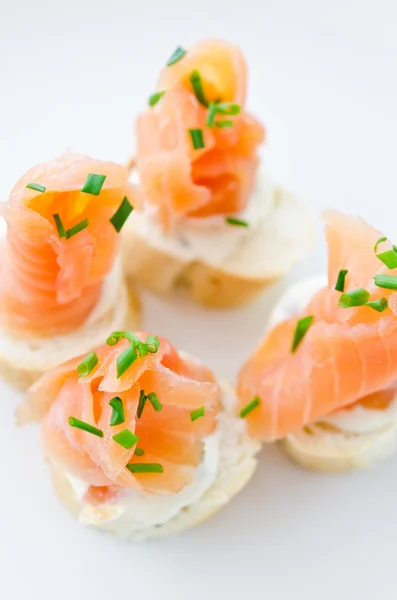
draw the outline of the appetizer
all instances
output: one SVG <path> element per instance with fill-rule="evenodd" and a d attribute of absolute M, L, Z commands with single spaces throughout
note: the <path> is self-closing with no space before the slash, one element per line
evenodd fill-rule
<path fill-rule="evenodd" d="M 234 390 L 226 385 L 220 386 L 210 370 L 193 359 L 178 352 L 167 340 L 151 335 L 126 331 L 111 332 L 105 344 L 86 357 L 76 358 L 47 372 L 29 390 L 25 404 L 20 407 L 18 414 L 21 423 L 41 419 L 43 449 L 50 463 L 55 488 L 60 498 L 82 523 L 126 538 L 141 539 L 166 535 L 195 525 L 208 518 L 230 500 L 249 480 L 256 466 L 256 454 L 260 446 L 247 435 L 245 421 L 235 416 L 236 398 Z"/>
<path fill-rule="evenodd" d="M 6 237 L 2 244 L 0 260 L 0 374 L 22 390 L 30 386 L 42 372 L 96 346 L 110 328 L 120 328 L 136 324 L 137 304 L 134 292 L 128 295 L 118 256 L 120 231 L 138 196 L 137 190 L 129 181 L 126 167 L 67 152 L 58 159 L 32 168 L 16 184 L 7 203 L 0 204 L 0 214 L 7 223 Z"/>
<path fill-rule="evenodd" d="M 245 411 L 250 435 L 267 442 L 283 439 L 285 448 L 298 463 L 310 468 L 333 471 L 371 466 L 380 458 L 385 457 L 395 450 L 397 439 L 397 284 L 397 249 L 383 235 L 360 218 L 347 216 L 337 211 L 326 213 L 326 234 L 329 248 L 328 279 L 318 278 L 296 283 L 281 299 L 270 321 L 270 331 L 240 372 L 238 388 L 241 408 Z"/>
<path fill-rule="evenodd" d="M 223 307 L 239 305 L 249 300 L 271 282 L 283 275 L 308 249 L 311 239 L 311 221 L 299 201 L 272 181 L 266 173 L 258 170 L 259 162 L 258 149 L 265 139 L 264 126 L 246 110 L 247 66 L 239 49 L 230 43 L 206 39 L 186 50 L 177 48 L 160 74 L 156 92 L 148 99 L 149 107 L 136 120 L 137 156 L 131 163 L 131 179 L 140 183 L 143 195 L 143 206 L 132 215 L 124 233 L 124 259 L 127 273 L 136 281 L 158 294 L 166 294 L 178 288 L 184 288 L 196 300 L 205 305 Z"/>

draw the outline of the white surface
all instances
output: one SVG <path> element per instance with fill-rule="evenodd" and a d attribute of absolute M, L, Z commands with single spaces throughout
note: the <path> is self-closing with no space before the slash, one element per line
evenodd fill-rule
<path fill-rule="evenodd" d="M 397 7 L 394 0 L 334 0 L 244 0 L 203 0 L 199 2 L 115 0 L 111 2 L 83 0 L 66 2 L 16 0 L 0 4 L 0 153 L 1 165 L 0 192 L 4 197 L 19 176 L 33 164 L 56 155 L 67 146 L 105 159 L 126 160 L 131 151 L 132 119 L 153 89 L 157 70 L 175 47 L 205 36 L 222 36 L 241 44 L 251 65 L 250 107 L 264 119 L 268 130 L 267 164 L 276 177 L 302 196 L 316 213 L 329 205 L 360 213 L 397 239 L 396 164 L 397 119 L 396 34 Z M 19 397 L 2 386 L 0 390 L 0 534 L 0 596 L 8 599 L 50 600 L 126 598 L 177 600 L 264 598 L 283 600 L 387 599 L 395 597 L 395 558 L 397 542 L 397 456 L 373 471 L 332 476 L 310 473 L 293 466 L 275 447 L 265 449 L 256 475 L 246 490 L 214 520 L 180 537 L 135 548 L 83 529 L 73 522 L 55 500 L 37 444 L 37 431 L 15 429 L 12 414 Z M 175 307 L 148 296 L 144 320 L 152 329 L 212 364 L 220 376 L 233 376 L 254 343 L 266 317 L 266 306 L 273 304 L 282 283 L 250 307 L 235 312 L 207 312 L 180 302 Z M 292 278 L 324 270 L 325 245 L 321 240 L 316 252 L 293 272 Z"/>

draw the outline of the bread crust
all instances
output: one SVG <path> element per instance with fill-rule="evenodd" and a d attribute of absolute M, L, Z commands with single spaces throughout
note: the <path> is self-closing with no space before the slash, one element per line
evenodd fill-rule
<path fill-rule="evenodd" d="M 296 435 L 288 435 L 281 443 L 283 449 L 296 463 L 307 469 L 330 473 L 341 472 L 356 469 L 364 469 L 373 467 L 375 463 L 392 455 L 397 450 L 397 424 L 393 424 L 388 427 L 370 433 L 360 434 L 349 434 L 339 430 L 330 431 L 323 430 L 317 426 L 312 426 L 308 429 L 311 433 L 303 431 Z"/>

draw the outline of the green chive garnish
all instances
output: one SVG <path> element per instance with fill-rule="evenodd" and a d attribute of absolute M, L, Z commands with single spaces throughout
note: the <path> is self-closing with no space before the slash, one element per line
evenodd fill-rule
<path fill-rule="evenodd" d="M 195 95 L 197 99 L 201 105 L 207 108 L 208 106 L 208 102 L 205 96 L 201 79 L 200 73 L 195 69 L 190 76 L 190 81 Z"/>
<path fill-rule="evenodd" d="M 96 352 L 90 352 L 81 362 L 77 368 L 78 373 L 80 377 L 84 377 L 88 376 L 98 363 L 98 358 Z"/>
<path fill-rule="evenodd" d="M 74 427 L 92 434 L 97 436 L 101 438 L 104 436 L 103 432 L 99 429 L 87 423 L 75 418 L 71 416 L 68 420 L 70 426 Z"/>
<path fill-rule="evenodd" d="M 221 121 L 218 121 L 214 124 L 219 128 L 225 128 L 234 126 L 234 122 L 230 120 L 225 120 Z"/>
<path fill-rule="evenodd" d="M 58 234 L 60 238 L 66 238 L 66 231 L 63 224 L 59 214 L 54 214 L 53 217 L 55 224 L 57 228 Z"/>
<path fill-rule="evenodd" d="M 237 115 L 241 112 L 241 108 L 238 104 L 230 103 L 218 103 L 217 106 L 217 112 L 221 114 L 230 116 L 233 115 Z"/>
<path fill-rule="evenodd" d="M 260 405 L 260 400 L 259 396 L 255 396 L 253 400 L 244 407 L 242 408 L 240 412 L 240 416 L 241 418 L 245 418 L 250 412 Z"/>
<path fill-rule="evenodd" d="M 129 449 L 133 447 L 138 441 L 139 437 L 133 434 L 128 428 L 118 433 L 113 436 L 113 440 L 124 448 Z"/>
<path fill-rule="evenodd" d="M 338 276 L 337 281 L 335 286 L 335 290 L 340 292 L 344 292 L 345 280 L 348 270 L 340 270 Z"/>
<path fill-rule="evenodd" d="M 122 201 L 115 213 L 110 219 L 110 221 L 114 227 L 117 232 L 119 233 L 132 211 L 134 207 L 130 203 L 127 197 L 125 196 Z"/>
<path fill-rule="evenodd" d="M 149 97 L 148 102 L 149 106 L 151 107 L 155 106 L 164 95 L 167 92 L 163 91 L 160 91 L 153 94 Z"/>
<path fill-rule="evenodd" d="M 393 269 L 397 267 L 397 253 L 394 249 L 376 255 L 389 269 Z"/>
<path fill-rule="evenodd" d="M 208 115 L 207 116 L 206 125 L 211 128 L 213 127 L 216 115 L 217 115 L 217 104 L 211 102 L 209 105 Z"/>
<path fill-rule="evenodd" d="M 201 129 L 189 129 L 189 131 L 194 149 L 200 149 L 205 147 L 203 133 Z"/>
<path fill-rule="evenodd" d="M 187 52 L 184 48 L 180 47 L 177 47 L 173 54 L 171 56 L 168 60 L 166 64 L 166 66 L 171 66 L 183 58 Z"/>
<path fill-rule="evenodd" d="M 159 463 L 131 463 L 126 465 L 126 468 L 132 473 L 163 473 L 165 468 Z"/>
<path fill-rule="evenodd" d="M 387 241 L 387 237 L 382 237 L 378 239 L 374 247 L 374 251 L 376 254 L 377 250 L 379 244 L 384 242 Z"/>
<path fill-rule="evenodd" d="M 36 183 L 30 183 L 26 185 L 26 189 L 27 188 L 43 193 L 46 191 L 46 187 Z"/>
<path fill-rule="evenodd" d="M 131 344 L 118 356 L 117 361 L 117 378 L 120 378 L 137 359 L 138 357 L 136 348 L 134 344 Z"/>
<path fill-rule="evenodd" d="M 109 401 L 109 405 L 113 408 L 110 422 L 110 426 L 114 426 L 119 425 L 125 422 L 125 417 L 123 404 L 122 399 L 118 397 L 114 397 Z"/>
<path fill-rule="evenodd" d="M 362 288 L 345 293 L 341 296 L 339 300 L 338 305 L 343 308 L 348 308 L 358 306 L 362 306 L 367 303 L 370 297 L 370 293 L 366 290 Z"/>
<path fill-rule="evenodd" d="M 225 218 L 225 220 L 228 224 L 232 225 L 245 227 L 249 227 L 249 225 L 247 221 L 230 216 L 229 216 Z"/>
<path fill-rule="evenodd" d="M 294 353 L 297 349 L 301 343 L 304 337 L 311 325 L 313 321 L 314 317 L 312 316 L 307 316 L 298 320 L 295 330 L 291 348 L 291 352 Z"/>
<path fill-rule="evenodd" d="M 365 305 L 377 311 L 378 312 L 382 312 L 388 308 L 388 302 L 386 298 L 382 298 L 376 301 L 368 302 Z"/>
<path fill-rule="evenodd" d="M 141 390 L 140 393 L 140 397 L 137 410 L 137 418 L 140 419 L 142 415 L 146 402 L 146 396 L 144 390 Z"/>
<path fill-rule="evenodd" d="M 146 344 L 149 352 L 151 353 L 155 353 L 158 351 L 160 344 L 160 340 L 155 336 L 149 335 L 151 336 L 147 336 L 146 340 Z"/>
<path fill-rule="evenodd" d="M 134 453 L 135 455 L 140 456 L 144 456 L 144 450 L 142 448 L 138 447 L 136 447 Z"/>
<path fill-rule="evenodd" d="M 93 195 L 99 195 L 101 191 L 103 185 L 107 175 L 95 174 L 88 174 L 86 181 L 81 191 Z"/>
<path fill-rule="evenodd" d="M 195 410 L 190 413 L 191 421 L 192 422 L 193 422 L 199 418 L 204 416 L 205 412 L 205 407 L 201 407 Z"/>
<path fill-rule="evenodd" d="M 382 288 L 388 289 L 397 290 L 397 276 L 380 275 L 376 275 L 374 279 L 375 284 L 379 287 Z"/>
<path fill-rule="evenodd" d="M 106 344 L 110 346 L 116 345 L 121 338 L 125 338 L 133 344 L 134 344 L 141 358 L 142 357 L 147 356 L 149 352 L 151 353 L 155 353 L 158 351 L 160 344 L 160 340 L 155 336 L 147 336 L 146 341 L 142 342 L 137 335 L 132 332 L 133 331 L 126 331 L 116 332 L 112 332 L 110 336 L 106 339 Z"/>
<path fill-rule="evenodd" d="M 107 345 L 111 346 L 116 345 L 121 338 L 124 337 L 124 332 L 112 332 L 110 336 L 107 338 L 106 343 Z"/>
<path fill-rule="evenodd" d="M 163 407 L 157 396 L 154 392 L 150 392 L 146 397 L 151 403 L 153 407 L 156 412 L 160 411 Z"/>
<path fill-rule="evenodd" d="M 67 230 L 66 233 L 66 239 L 68 239 L 72 237 L 81 231 L 88 227 L 89 223 L 88 219 L 84 219 L 73 227 Z"/>

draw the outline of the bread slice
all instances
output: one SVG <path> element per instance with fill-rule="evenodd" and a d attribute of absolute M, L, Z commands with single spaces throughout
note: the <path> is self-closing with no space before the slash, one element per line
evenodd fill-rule
<path fill-rule="evenodd" d="M 196 503 L 184 508 L 168 521 L 160 525 L 153 525 L 135 530 L 125 529 L 120 530 L 119 518 L 121 518 L 117 504 L 89 505 L 82 503 L 65 473 L 58 466 L 51 464 L 52 479 L 55 491 L 64 505 L 81 523 L 133 541 L 139 541 L 171 535 L 200 524 L 210 518 L 232 499 L 247 483 L 255 470 L 257 463 L 256 455 L 260 448 L 260 444 L 249 437 L 246 431 L 246 423 L 235 414 L 236 400 L 235 391 L 228 383 L 222 383 L 222 402 L 223 408 L 219 417 L 217 434 L 219 438 L 219 465 L 215 481 Z"/>
<path fill-rule="evenodd" d="M 287 436 L 282 443 L 285 450 L 297 463 L 306 468 L 327 472 L 339 472 L 348 470 L 369 468 L 375 465 L 377 461 L 389 457 L 397 450 L 397 419 L 388 426 L 371 432 L 355 434 L 331 426 L 327 423 L 318 422 L 306 428 L 297 434 Z M 371 419 L 370 414 L 367 419 Z"/>
<path fill-rule="evenodd" d="M 367 468 L 372 466 L 379 460 L 387 457 L 394 453 L 397 447 L 397 404 L 395 410 L 391 410 L 390 415 L 380 412 L 381 420 L 374 421 L 380 411 L 371 410 L 360 407 L 359 416 L 368 425 L 360 431 L 352 425 L 352 411 L 338 411 L 334 417 L 329 416 L 307 426 L 299 432 L 295 434 L 288 435 L 281 443 L 286 452 L 300 465 L 310 469 L 329 472 L 338 472 L 358 468 Z M 327 284 L 327 279 L 324 275 L 301 280 L 291 285 L 281 297 L 270 317 L 268 327 L 272 328 L 278 323 L 301 311 L 310 301 L 315 293 Z M 343 416 L 347 413 L 348 420 Z"/>
<path fill-rule="evenodd" d="M 4 330 L 0 331 L 0 376 L 11 385 L 22 391 L 28 389 L 38 378 L 44 372 L 80 354 L 87 353 L 104 342 L 110 331 L 128 328 L 137 330 L 140 319 L 140 308 L 138 299 L 131 283 L 126 281 L 122 273 L 120 260 L 119 260 L 105 282 L 101 296 L 97 306 L 85 324 L 77 330 L 67 334 L 44 338 L 35 337 L 19 338 Z"/>
<path fill-rule="evenodd" d="M 313 235 L 312 221 L 301 202 L 281 187 L 274 184 L 266 173 L 259 172 L 257 186 L 245 215 L 240 216 L 248 222 L 249 227 L 244 227 L 228 224 L 223 216 L 211 217 L 204 219 L 186 219 L 173 232 L 163 233 L 158 224 L 147 213 L 133 212 L 124 229 L 123 242 L 123 252 L 125 271 L 130 278 L 156 294 L 165 295 L 183 289 L 197 302 L 210 307 L 236 307 L 249 301 L 267 286 L 278 279 L 306 254 L 312 245 Z"/>

